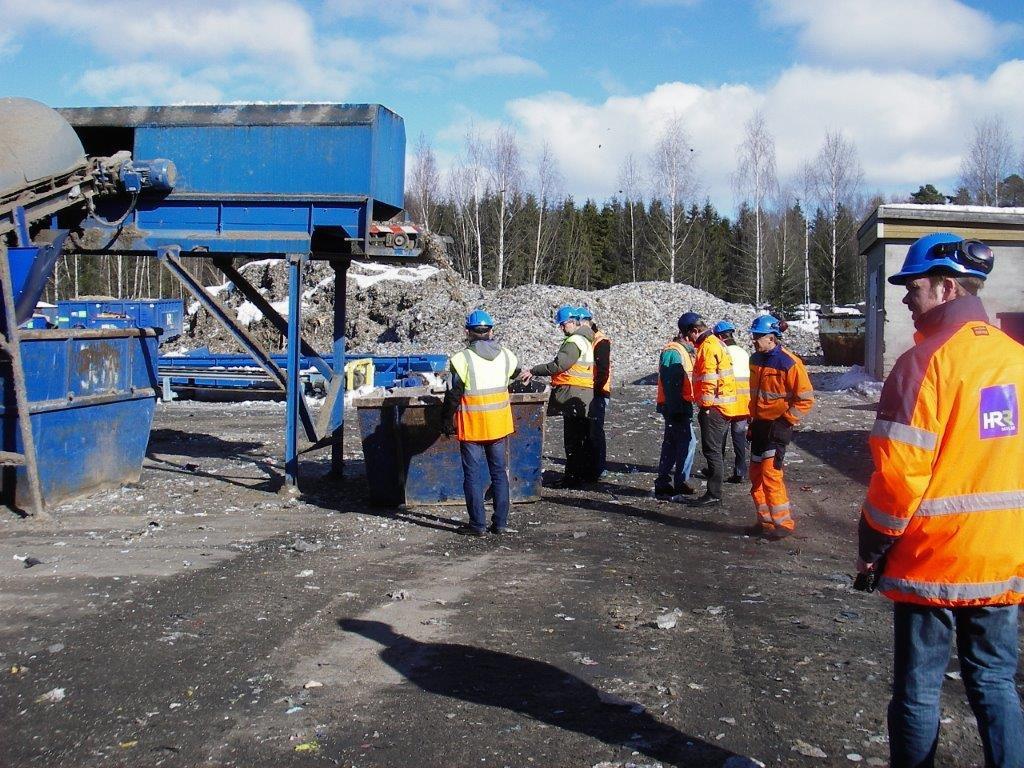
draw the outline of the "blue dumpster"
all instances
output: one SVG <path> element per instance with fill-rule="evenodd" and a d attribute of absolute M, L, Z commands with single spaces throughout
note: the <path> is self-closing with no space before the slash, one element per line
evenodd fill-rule
<path fill-rule="evenodd" d="M 162 342 L 180 336 L 183 330 L 184 318 L 184 305 L 182 299 L 166 299 L 144 298 L 140 299 L 71 299 L 58 301 L 57 326 L 63 328 L 131 327 L 148 328 L 154 327 L 162 329 Z M 124 321 L 117 325 L 115 318 L 120 318 Z"/>
<path fill-rule="evenodd" d="M 133 328 L 118 330 L 85 329 L 22 331 L 20 345 L 43 500 L 48 506 L 101 488 L 115 487 L 139 479 L 155 407 L 157 391 L 157 335 L 154 329 Z M 0 426 L 4 451 L 23 452 L 10 372 L 6 370 L 0 380 Z M 23 507 L 29 502 L 23 467 L 3 471 L 2 490 L 4 497 Z"/>
<path fill-rule="evenodd" d="M 416 389 L 406 388 L 356 399 L 364 459 L 371 503 L 382 506 L 415 506 L 464 503 L 462 466 L 457 439 L 440 434 L 440 405 L 444 396 L 422 387 Z M 545 411 L 547 392 L 510 394 L 515 430 L 509 441 L 510 496 L 513 504 L 540 500 Z"/>

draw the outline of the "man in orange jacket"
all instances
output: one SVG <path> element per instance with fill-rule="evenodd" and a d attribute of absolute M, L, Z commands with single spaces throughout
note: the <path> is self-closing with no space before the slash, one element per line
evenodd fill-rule
<path fill-rule="evenodd" d="M 756 317 L 751 329 L 755 351 L 750 360 L 750 388 L 749 407 L 751 451 L 750 467 L 751 495 L 755 504 L 758 521 L 749 532 L 773 540 L 785 538 L 793 533 L 795 525 L 784 477 L 784 459 L 786 449 L 792 439 L 793 429 L 813 406 L 813 389 L 804 365 L 800 358 L 782 346 L 780 342 L 782 332 L 779 319 L 769 315 Z"/>
<path fill-rule="evenodd" d="M 696 349 L 693 376 L 696 403 L 699 407 L 698 421 L 701 432 L 701 449 L 708 466 L 707 488 L 705 494 L 691 502 L 691 506 L 704 507 L 721 503 L 724 472 L 724 447 L 729 434 L 730 419 L 741 414 L 732 365 L 732 359 L 722 342 L 714 335 L 700 316 L 695 313 L 687 313 L 687 320 L 680 319 L 680 329 Z"/>
<path fill-rule="evenodd" d="M 908 251 L 902 270 L 888 281 L 907 290 L 903 302 L 909 307 L 918 335 L 918 343 L 899 358 L 885 382 L 869 442 L 875 468 L 860 515 L 858 568 L 860 587 L 873 578 L 881 592 L 894 601 L 894 684 L 888 715 L 891 766 L 933 766 L 939 729 L 941 687 L 954 634 L 963 681 L 980 731 L 987 766 L 1024 766 L 1024 718 L 1015 684 L 1018 655 L 1018 606 L 1024 599 L 1024 435 L 1020 423 L 1024 370 L 1024 348 L 991 324 L 977 294 L 993 265 L 992 251 L 984 244 L 937 232 L 918 239 Z"/>

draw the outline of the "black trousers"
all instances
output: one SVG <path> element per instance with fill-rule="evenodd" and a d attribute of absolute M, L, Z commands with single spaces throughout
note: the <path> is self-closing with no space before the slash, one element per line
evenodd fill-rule
<path fill-rule="evenodd" d="M 592 469 L 589 465 L 590 452 L 588 446 L 590 431 L 590 425 L 588 417 L 584 414 L 577 415 L 564 413 L 563 420 L 564 445 L 566 458 L 565 473 L 566 478 L 583 481 L 592 473 Z"/>
<path fill-rule="evenodd" d="M 701 450 L 706 461 L 710 475 L 707 482 L 707 493 L 714 497 L 721 498 L 724 475 L 724 459 L 723 455 L 725 444 L 730 432 L 730 422 L 715 408 L 706 409 L 702 408 L 699 413 L 698 420 L 701 432 Z"/>

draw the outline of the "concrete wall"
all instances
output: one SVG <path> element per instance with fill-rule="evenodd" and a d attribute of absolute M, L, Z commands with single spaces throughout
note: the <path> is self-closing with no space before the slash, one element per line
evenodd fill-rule
<path fill-rule="evenodd" d="M 1024 209 L 1004 209 L 967 206 L 924 206 L 886 205 L 878 208 L 863 224 L 858 235 L 862 254 L 866 260 L 866 298 L 867 330 L 865 366 L 869 374 L 880 379 L 884 377 L 901 354 L 912 346 L 914 329 L 909 312 L 902 302 L 906 289 L 888 283 L 886 278 L 900 270 L 909 247 L 917 238 L 931 232 L 952 232 L 961 236 L 982 239 L 995 251 L 995 265 L 980 295 L 993 324 L 998 325 L 997 313 L 1024 312 Z"/>

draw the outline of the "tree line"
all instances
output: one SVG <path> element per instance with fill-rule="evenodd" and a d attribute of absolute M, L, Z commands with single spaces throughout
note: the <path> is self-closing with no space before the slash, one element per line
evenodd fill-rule
<path fill-rule="evenodd" d="M 458 160 L 443 174 L 429 140 L 420 135 L 407 177 L 406 207 L 415 222 L 452 239 L 449 251 L 454 267 L 468 280 L 492 288 L 541 283 L 561 284 L 590 290 L 637 280 L 683 281 L 728 300 L 790 309 L 803 304 L 837 305 L 863 300 L 864 264 L 857 251 L 856 230 L 866 214 L 887 200 L 882 194 L 866 194 L 856 145 L 840 131 L 829 131 L 795 176 L 783 179 L 777 174 L 775 142 L 763 114 L 755 113 L 746 123 L 732 179 L 737 207 L 733 216 L 721 214 L 702 192 L 698 150 L 689 139 L 682 117 L 667 119 L 649 157 L 627 156 L 618 171 L 618 192 L 606 201 L 578 200 L 563 192 L 563 176 L 550 146 L 545 145 L 528 161 L 513 130 L 504 125 L 488 137 L 469 127 Z M 907 198 L 891 197 L 887 201 L 932 204 L 1024 205 L 1024 180 L 1011 171 L 1012 143 L 1006 123 L 997 117 L 979 120 L 964 155 L 956 191 L 947 196 L 928 183 Z"/>

